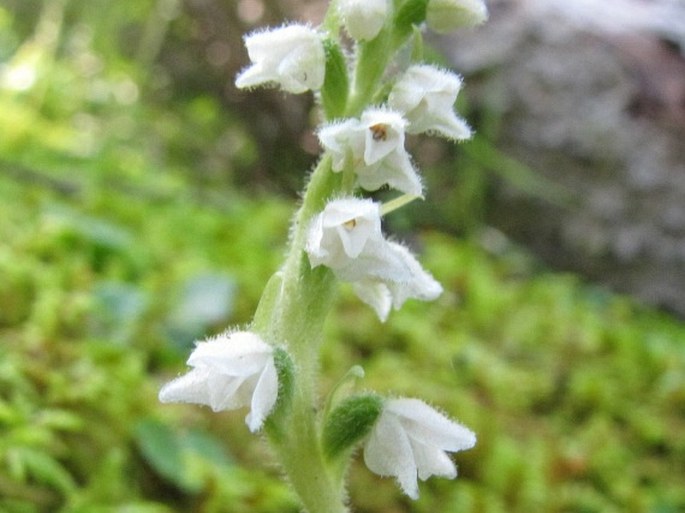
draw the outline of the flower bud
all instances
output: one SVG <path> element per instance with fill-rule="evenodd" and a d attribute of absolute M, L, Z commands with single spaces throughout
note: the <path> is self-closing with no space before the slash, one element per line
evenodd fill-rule
<path fill-rule="evenodd" d="M 440 33 L 448 33 L 461 27 L 478 25 L 486 21 L 488 15 L 486 6 L 482 0 L 429 0 L 426 16 L 426 21 L 429 28 L 434 31 Z"/>
<path fill-rule="evenodd" d="M 388 0 L 340 0 L 338 8 L 344 23 L 346 29 L 350 36 L 356 40 L 370 40 L 376 37 L 384 25 L 388 12 Z"/>

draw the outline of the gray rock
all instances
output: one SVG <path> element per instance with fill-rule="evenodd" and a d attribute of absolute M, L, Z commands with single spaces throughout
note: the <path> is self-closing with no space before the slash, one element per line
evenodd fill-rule
<path fill-rule="evenodd" d="M 572 270 L 650 303 L 685 315 L 685 2 L 674 0 L 601 0 L 501 0 L 490 2 L 491 20 L 479 28 L 435 41 L 455 67 L 466 76 L 465 94 L 474 108 L 501 116 L 501 127 L 493 141 L 498 148 L 569 191 L 570 200 L 561 204 L 525 194 L 505 182 L 498 183 L 489 221 L 512 238 L 530 245 L 544 260 L 559 268 Z"/>

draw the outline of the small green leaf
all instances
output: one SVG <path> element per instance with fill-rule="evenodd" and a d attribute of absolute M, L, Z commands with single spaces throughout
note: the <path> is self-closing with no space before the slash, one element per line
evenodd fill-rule
<path fill-rule="evenodd" d="M 339 45 L 334 41 L 330 39 L 325 39 L 324 44 L 326 56 L 326 63 L 325 78 L 321 93 L 323 108 L 327 119 L 333 119 L 342 117 L 346 109 L 349 86 L 348 71 L 345 57 Z"/>
<path fill-rule="evenodd" d="M 323 433 L 323 447 L 326 455 L 330 460 L 351 447 L 368 434 L 383 409 L 383 398 L 376 394 L 366 394 L 351 397 L 344 400 L 329 414 L 325 422 Z"/>

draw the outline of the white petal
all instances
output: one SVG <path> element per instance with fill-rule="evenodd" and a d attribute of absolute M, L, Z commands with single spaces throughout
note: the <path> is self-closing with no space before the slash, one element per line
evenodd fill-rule
<path fill-rule="evenodd" d="M 382 238 L 380 220 L 380 206 L 371 200 L 354 198 L 344 198 L 329 202 L 324 211 L 323 223 L 324 229 L 333 228 L 341 242 L 346 255 L 351 258 L 355 258 L 361 253 L 369 239 L 377 239 Z"/>
<path fill-rule="evenodd" d="M 364 461 L 368 468 L 373 472 L 382 476 L 395 476 L 404 492 L 413 499 L 418 498 L 417 470 L 409 440 L 398 420 L 392 415 L 388 415 L 383 412 L 377 421 L 367 442 L 364 449 Z"/>
<path fill-rule="evenodd" d="M 275 80 L 275 76 L 264 71 L 263 66 L 255 64 L 240 72 L 236 78 L 235 85 L 240 89 L 245 89 L 268 83 Z"/>
<path fill-rule="evenodd" d="M 402 261 L 408 277 L 406 280 L 397 280 L 389 281 L 388 285 L 393 297 L 393 304 L 396 309 L 400 308 L 405 301 L 409 298 L 413 298 L 425 301 L 430 301 L 436 299 L 442 292 L 442 286 L 433 278 L 431 274 L 424 270 L 416 259 L 409 250 L 400 244 L 392 242 L 388 242 L 389 247 L 388 251 L 394 255 L 397 259 Z"/>
<path fill-rule="evenodd" d="M 316 133 L 320 142 L 324 149 L 328 151 L 331 155 L 333 160 L 332 166 L 334 171 L 339 172 L 345 167 L 346 156 L 354 154 L 354 143 L 360 139 L 357 136 L 357 129 L 360 121 L 354 119 L 348 119 L 344 121 L 325 125 Z"/>
<path fill-rule="evenodd" d="M 425 480 L 434 475 L 451 479 L 456 477 L 457 473 L 455 465 L 446 453 L 442 450 L 432 445 L 424 444 L 410 438 L 410 442 L 418 471 L 418 476 L 421 480 Z"/>
<path fill-rule="evenodd" d="M 160 391 L 158 397 L 161 403 L 182 402 L 204 404 L 209 404 L 206 386 L 207 369 L 193 369 L 187 373 L 165 384 Z"/>
<path fill-rule="evenodd" d="M 164 385 L 159 394 L 159 400 L 163 403 L 178 402 L 200 404 L 211 407 L 214 412 L 237 408 L 243 405 L 235 402 L 234 394 L 243 380 L 218 375 L 210 369 L 205 367 L 198 367 Z"/>
<path fill-rule="evenodd" d="M 307 43 L 297 50 L 290 53 L 278 64 L 277 69 L 282 89 L 289 92 L 296 94 L 302 93 L 308 90 L 319 90 L 323 84 L 325 67 L 319 65 L 325 58 L 323 47 L 318 40 L 313 44 Z"/>
<path fill-rule="evenodd" d="M 273 358 L 271 357 L 261 374 L 252 395 L 251 409 L 246 419 L 249 429 L 253 432 L 258 431 L 266 418 L 270 413 L 276 402 L 278 394 L 278 377 Z"/>
<path fill-rule="evenodd" d="M 206 383 L 207 388 L 208 404 L 215 412 L 240 408 L 249 404 L 249 400 L 246 400 L 244 391 L 241 393 L 245 386 L 246 382 L 249 382 L 250 378 L 244 376 L 236 377 L 217 373 L 213 369 L 207 368 L 208 374 Z M 203 368 L 199 367 L 198 370 Z"/>
<path fill-rule="evenodd" d="M 457 141 L 470 139 L 472 137 L 473 133 L 468 124 L 461 118 L 460 118 L 450 111 L 451 112 L 445 112 L 445 116 L 438 118 L 437 117 L 431 125 L 420 129 L 421 132 L 431 132 L 433 131 L 448 139 Z"/>
<path fill-rule="evenodd" d="M 361 166 L 357 168 L 358 184 L 366 190 L 371 191 L 378 190 L 386 184 L 393 188 L 410 195 L 421 197 L 423 196 L 423 189 L 420 178 L 411 162 L 409 155 L 403 148 L 401 151 L 396 151 L 388 155 L 383 159 L 370 166 Z"/>
<path fill-rule="evenodd" d="M 246 376 L 261 370 L 267 357 L 272 353 L 272 348 L 260 339 L 256 334 L 248 332 L 237 332 L 233 333 L 227 333 L 203 342 L 199 342 L 187 361 L 189 366 L 208 366 L 214 368 L 221 373 L 236 376 Z"/>
<path fill-rule="evenodd" d="M 458 451 L 472 448 L 476 442 L 476 436 L 471 430 L 451 420 L 420 400 L 407 398 L 388 400 L 384 408 L 397 416 L 411 439 L 449 451 Z"/>
<path fill-rule="evenodd" d="M 396 281 L 405 282 L 410 281 L 412 277 L 411 270 L 406 266 L 405 261 L 401 254 L 392 250 L 389 242 L 384 239 L 375 240 L 368 240 L 363 252 L 356 258 L 347 260 L 345 264 L 333 269 L 340 280 L 353 282 L 366 280 L 379 281 L 388 284 Z"/>
<path fill-rule="evenodd" d="M 371 165 L 376 163 L 390 154 L 396 151 L 405 152 L 404 147 L 404 131 L 406 122 L 399 113 L 388 110 L 378 109 L 369 109 L 362 114 L 360 121 L 360 125 L 366 128 L 365 135 L 364 161 L 366 165 Z"/>
<path fill-rule="evenodd" d="M 353 282 L 353 288 L 359 299 L 374 309 L 381 322 L 386 321 L 392 306 L 392 297 L 388 288 L 383 282 L 368 280 Z"/>

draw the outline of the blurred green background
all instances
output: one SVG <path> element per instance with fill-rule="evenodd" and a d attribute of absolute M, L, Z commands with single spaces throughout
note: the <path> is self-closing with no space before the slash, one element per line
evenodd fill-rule
<path fill-rule="evenodd" d="M 158 386 L 181 371 L 193 340 L 249 321 L 265 282 L 281 262 L 295 201 L 319 149 L 309 130 L 313 121 L 311 99 L 268 90 L 245 94 L 232 88 L 232 79 L 246 60 L 240 37 L 254 26 L 320 15 L 319 2 L 239 0 L 4 0 L 0 5 L 0 513 L 297 512 L 298 508 L 264 442 L 247 431 L 241 411 L 216 414 L 197 406 L 157 404 Z M 368 373 L 361 386 L 391 394 L 423 397 L 479 433 L 477 448 L 456 456 L 461 477 L 454 481 L 433 479 L 422 485 L 419 501 L 405 499 L 391 480 L 377 478 L 357 462 L 350 471 L 350 496 L 358 512 L 679 512 L 685 509 L 685 327 L 681 321 L 642 307 L 570 275 L 552 272 L 482 222 L 494 169 L 536 194 L 550 192 L 521 166 L 501 156 L 488 144 L 488 134 L 498 120 L 460 108 L 477 126 L 481 139 L 454 147 L 423 139 L 409 141 L 428 183 L 428 201 L 392 215 L 387 228 L 412 244 L 447 292 L 433 304 L 410 302 L 384 325 L 343 286 L 335 311 L 328 323 L 322 373 L 324 392 L 352 365 L 361 363 Z"/>

